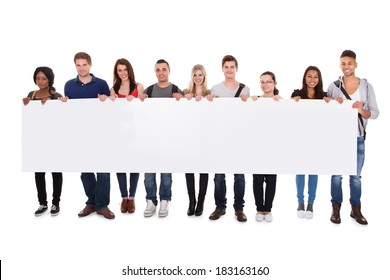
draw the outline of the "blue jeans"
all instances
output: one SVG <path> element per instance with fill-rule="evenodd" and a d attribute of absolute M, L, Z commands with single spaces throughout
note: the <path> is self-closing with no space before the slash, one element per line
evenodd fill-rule
<path fill-rule="evenodd" d="M 308 203 L 310 204 L 314 204 L 314 201 L 316 196 L 316 192 L 318 180 L 318 175 L 308 175 Z M 304 193 L 305 179 L 305 175 L 296 175 L 296 181 L 297 193 L 298 203 L 300 204 L 304 204 Z"/>
<path fill-rule="evenodd" d="M 128 196 L 133 197 L 135 196 L 138 182 L 139 178 L 139 173 L 130 173 L 129 178 L 129 193 L 127 190 L 127 178 L 126 173 L 117 173 L 117 177 L 120 190 L 122 199 L 123 198 L 128 197 Z"/>
<path fill-rule="evenodd" d="M 81 179 L 84 187 L 85 193 L 88 198 L 86 204 L 93 205 L 99 210 L 108 207 L 110 200 L 110 173 L 98 173 L 96 178 L 94 173 L 81 173 Z"/>
<path fill-rule="evenodd" d="M 156 173 L 145 173 L 144 184 L 145 184 L 146 194 L 146 199 L 148 200 L 152 200 L 155 205 L 157 205 L 157 190 L 156 177 Z M 161 179 L 159 192 L 160 200 L 171 200 L 172 192 L 171 193 L 172 181 L 172 174 L 170 173 L 161 173 Z"/>
<path fill-rule="evenodd" d="M 214 181 L 215 185 L 214 194 L 216 209 L 225 211 L 226 207 L 227 200 L 226 197 L 226 185 L 225 174 L 215 174 Z M 234 174 L 234 202 L 233 206 L 236 211 L 242 211 L 244 206 L 245 181 L 245 177 L 244 174 Z"/>
<path fill-rule="evenodd" d="M 364 162 L 365 154 L 365 142 L 364 137 L 357 137 L 357 175 L 350 175 L 350 201 L 351 205 L 361 205 L 360 197 L 361 199 L 361 173 Z M 331 200 L 332 203 L 342 203 L 343 199 L 342 186 L 342 175 L 332 175 L 331 180 L 331 195 L 332 199 Z"/>

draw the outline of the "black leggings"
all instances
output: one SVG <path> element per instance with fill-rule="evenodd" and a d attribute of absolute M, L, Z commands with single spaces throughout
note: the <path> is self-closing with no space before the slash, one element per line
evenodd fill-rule
<path fill-rule="evenodd" d="M 187 186 L 187 188 L 189 196 L 195 196 L 195 178 L 194 173 L 186 173 L 185 175 Z M 205 196 L 207 191 L 208 181 L 208 174 L 202 173 L 201 173 L 199 177 L 199 196 Z"/>

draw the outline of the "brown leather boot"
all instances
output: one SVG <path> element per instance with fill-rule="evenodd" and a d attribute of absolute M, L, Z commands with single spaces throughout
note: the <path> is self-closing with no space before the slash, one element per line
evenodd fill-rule
<path fill-rule="evenodd" d="M 362 215 L 361 210 L 361 205 L 352 205 L 351 204 L 352 208 L 350 216 L 355 219 L 358 223 L 363 225 L 367 225 L 368 223 L 364 216 Z"/>
<path fill-rule="evenodd" d="M 333 211 L 330 219 L 332 223 L 339 224 L 341 223 L 340 212 L 341 204 L 337 203 L 332 203 L 332 205 Z"/>

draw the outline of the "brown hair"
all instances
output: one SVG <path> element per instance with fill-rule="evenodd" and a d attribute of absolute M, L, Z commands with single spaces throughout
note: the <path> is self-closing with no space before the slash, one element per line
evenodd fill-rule
<path fill-rule="evenodd" d="M 113 82 L 113 89 L 117 95 L 121 84 L 121 80 L 117 72 L 117 66 L 120 65 L 125 65 L 127 69 L 130 83 L 130 90 L 129 94 L 133 92 L 135 89 L 137 85 L 135 81 L 135 77 L 133 69 L 131 64 L 127 59 L 123 58 L 121 58 L 116 61 L 113 72 L 113 77 L 114 75 Z"/>
<path fill-rule="evenodd" d="M 231 55 L 225 55 L 222 60 L 222 68 L 223 66 L 226 62 L 233 61 L 234 61 L 236 67 L 238 67 L 238 63 L 236 59 L 236 58 Z"/>
<path fill-rule="evenodd" d="M 76 63 L 76 60 L 79 59 L 86 59 L 89 65 L 93 64 L 92 63 L 92 60 L 89 54 L 88 54 L 84 52 L 79 52 L 75 54 L 74 59 L 74 63 Z"/>

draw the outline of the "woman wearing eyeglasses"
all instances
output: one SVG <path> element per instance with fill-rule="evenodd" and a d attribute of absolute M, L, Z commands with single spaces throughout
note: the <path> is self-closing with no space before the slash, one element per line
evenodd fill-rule
<path fill-rule="evenodd" d="M 276 189 L 277 174 L 253 174 L 253 190 L 257 212 L 256 217 L 256 221 L 263 221 L 272 222 L 273 218 L 271 211 Z M 260 83 L 263 94 L 259 96 L 253 96 L 251 97 L 255 102 L 259 98 L 271 98 L 277 101 L 281 98 L 279 94 L 279 91 L 276 87 L 276 79 L 274 73 L 267 71 L 262 73 L 260 77 Z M 265 190 L 264 187 L 264 182 L 265 184 Z"/>

